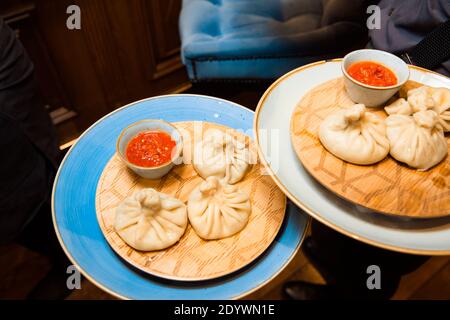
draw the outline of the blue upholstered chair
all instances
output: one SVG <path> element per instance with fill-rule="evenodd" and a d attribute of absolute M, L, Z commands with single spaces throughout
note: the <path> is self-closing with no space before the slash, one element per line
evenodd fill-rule
<path fill-rule="evenodd" d="M 192 81 L 231 79 L 235 80 L 264 79 L 273 79 L 298 66 L 322 59 L 342 56 L 353 48 L 364 46 L 367 34 L 364 19 L 366 0 L 190 0 L 183 0 L 182 10 L 180 18 L 180 31 L 182 43 L 182 58 Z"/>

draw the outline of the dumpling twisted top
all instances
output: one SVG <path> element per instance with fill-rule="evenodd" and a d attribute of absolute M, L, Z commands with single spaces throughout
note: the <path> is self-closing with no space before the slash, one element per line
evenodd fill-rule
<path fill-rule="evenodd" d="M 407 100 L 402 98 L 397 100 L 385 108 L 386 112 L 390 115 L 396 114 L 411 115 L 420 111 L 432 110 L 436 112 L 438 122 L 445 132 L 450 132 L 450 89 L 444 88 L 437 88 L 425 86 L 421 86 L 421 87 L 407 91 Z"/>
<path fill-rule="evenodd" d="M 121 238 L 130 246 L 138 250 L 149 251 L 165 249 L 178 241 L 184 233 L 187 226 L 187 213 L 186 206 L 179 200 L 168 196 L 153 189 L 144 189 L 137 192 L 123 201 L 117 209 L 114 227 Z"/>
<path fill-rule="evenodd" d="M 329 116 L 322 122 L 319 132 L 319 138 L 324 147 L 336 156 L 344 160 L 352 163 L 365 165 L 375 163 L 385 158 L 389 151 L 389 142 L 386 137 L 385 126 L 383 120 L 374 114 L 367 112 L 364 104 L 357 104 L 349 108 L 341 110 Z"/>
<path fill-rule="evenodd" d="M 427 170 L 437 164 L 447 155 L 448 149 L 447 142 L 443 133 L 443 130 L 436 112 L 432 110 L 415 112 L 413 116 L 401 115 L 391 115 L 386 119 L 387 133 L 391 148 L 390 153 L 392 157 L 413 167 L 423 170 Z"/>
<path fill-rule="evenodd" d="M 203 140 L 197 143 L 194 152 L 193 165 L 197 172 L 205 179 L 211 176 L 215 176 L 221 179 L 224 179 L 226 183 L 233 184 L 239 182 L 244 176 L 249 167 L 252 160 L 250 150 L 246 146 L 229 135 L 217 130 L 210 130 L 205 135 Z"/>

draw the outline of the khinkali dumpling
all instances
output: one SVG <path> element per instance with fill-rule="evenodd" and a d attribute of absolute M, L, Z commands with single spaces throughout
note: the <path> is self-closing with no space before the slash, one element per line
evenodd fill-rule
<path fill-rule="evenodd" d="M 450 132 L 450 89 L 444 88 L 439 88 L 424 86 L 408 91 L 408 102 L 411 107 L 411 111 L 409 114 L 412 114 L 416 112 L 428 110 L 432 110 L 436 112 L 438 116 L 438 120 L 444 131 L 445 132 Z M 399 113 L 402 114 L 406 114 L 408 113 Z M 391 114 L 386 110 L 390 115 Z"/>
<path fill-rule="evenodd" d="M 168 196 L 153 189 L 144 189 L 137 192 L 132 196 L 125 199 L 117 208 L 114 227 L 119 236 L 130 246 L 138 250 L 145 251 L 162 250 L 176 243 L 182 236 L 186 229 L 188 220 L 187 215 L 187 209 L 184 203 L 177 199 Z"/>
<path fill-rule="evenodd" d="M 450 89 L 444 88 L 431 88 L 431 96 L 433 100 L 435 105 L 433 109 L 439 116 L 439 122 L 443 128 L 444 132 L 450 132 Z"/>
<path fill-rule="evenodd" d="M 197 144 L 194 151 L 193 165 L 199 175 L 205 179 L 211 176 L 215 176 L 230 184 L 234 184 L 242 179 L 247 171 L 251 162 L 250 151 L 243 143 L 219 130 L 210 130 L 205 133 L 204 139 Z"/>
<path fill-rule="evenodd" d="M 432 109 L 434 106 L 434 102 L 429 92 L 430 87 L 425 86 L 421 86 L 421 87 L 407 91 L 407 98 L 408 102 L 411 106 L 413 112 L 426 111 L 424 110 Z"/>
<path fill-rule="evenodd" d="M 209 240 L 226 238 L 235 234 L 242 230 L 246 225 L 249 219 L 251 212 L 251 204 L 248 195 L 239 191 L 235 185 L 230 185 L 220 181 L 217 177 L 211 176 L 197 186 L 192 192 L 188 201 L 188 215 L 190 223 L 196 232 L 201 238 Z"/>
<path fill-rule="evenodd" d="M 405 163 L 412 167 L 424 170 L 427 170 L 437 164 L 447 155 L 448 149 L 447 143 L 441 126 L 438 122 L 438 115 L 432 110 L 415 112 L 413 116 L 401 115 L 391 115 L 386 120 L 387 131 L 387 136 L 390 142 L 390 154 L 397 160 Z"/>
<path fill-rule="evenodd" d="M 392 114 L 396 114 L 411 115 L 413 112 L 412 108 L 408 102 L 408 101 L 403 98 L 400 98 L 384 108 L 386 112 L 390 115 Z"/>
<path fill-rule="evenodd" d="M 364 165 L 372 164 L 380 161 L 386 157 L 389 152 L 389 142 L 386 136 L 386 129 L 383 120 L 374 114 L 367 112 L 364 104 L 357 104 L 347 109 L 341 110 L 327 117 L 321 124 L 319 134 L 320 141 L 326 149 L 339 158 L 352 163 Z"/>

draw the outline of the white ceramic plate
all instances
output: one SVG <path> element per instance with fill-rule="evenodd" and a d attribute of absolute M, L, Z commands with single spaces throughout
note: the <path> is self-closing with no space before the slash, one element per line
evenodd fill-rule
<path fill-rule="evenodd" d="M 401 219 L 382 215 L 350 203 L 338 197 L 323 187 L 303 168 L 292 147 L 289 130 L 291 115 L 296 105 L 307 92 L 316 86 L 328 81 L 343 76 L 340 68 L 341 58 L 327 62 L 322 61 L 301 67 L 288 73 L 273 83 L 260 100 L 256 111 L 254 124 L 255 134 L 260 156 L 277 184 L 293 202 L 319 221 L 340 232 L 354 238 L 373 245 L 401 252 L 417 254 L 434 255 L 450 255 L 450 217 L 426 220 Z M 450 79 L 435 73 L 416 67 L 411 67 L 410 79 L 427 85 L 450 88 Z"/>

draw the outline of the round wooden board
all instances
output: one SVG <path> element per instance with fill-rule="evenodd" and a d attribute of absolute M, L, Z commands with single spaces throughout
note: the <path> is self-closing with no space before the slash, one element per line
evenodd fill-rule
<path fill-rule="evenodd" d="M 108 242 L 118 255 L 134 266 L 150 274 L 173 280 L 196 281 L 207 280 L 223 276 L 234 272 L 249 264 L 264 252 L 274 240 L 283 222 L 286 206 L 286 197 L 268 175 L 262 175 L 263 167 L 258 161 L 238 184 L 240 189 L 250 195 L 252 211 L 248 224 L 240 233 L 226 239 L 207 241 L 197 236 L 192 227 L 188 225 L 185 233 L 178 243 L 164 250 L 149 252 L 137 251 L 126 244 L 114 230 L 115 211 L 120 202 L 137 191 L 144 188 L 152 188 L 180 199 L 186 203 L 191 192 L 202 180 L 190 163 L 191 157 L 195 143 L 201 139 L 204 131 L 211 129 L 217 129 L 222 130 L 250 144 L 252 151 L 255 147 L 248 137 L 232 129 L 215 124 L 203 122 L 178 122 L 173 124 L 182 132 L 184 147 L 183 152 L 184 164 L 177 166 L 163 178 L 158 180 L 149 180 L 139 177 L 126 167 L 116 154 L 106 165 L 97 186 L 96 199 L 96 205 L 97 217 L 102 231 Z"/>
<path fill-rule="evenodd" d="M 334 156 L 323 147 L 319 140 L 318 133 L 321 122 L 330 114 L 354 104 L 348 96 L 344 88 L 343 77 L 327 82 L 309 91 L 302 99 L 294 110 L 291 119 L 291 137 L 293 146 L 298 157 L 307 171 L 324 186 L 347 200 L 375 211 L 403 217 L 428 218 L 440 217 L 450 215 L 450 160 L 449 156 L 436 166 L 428 171 L 423 172 L 412 169 L 389 157 L 374 165 L 366 166 L 350 164 Z M 404 98 L 408 90 L 422 85 L 416 82 L 408 81 L 398 94 Z M 368 109 L 381 117 L 386 119 L 387 115 L 382 108 Z"/>

